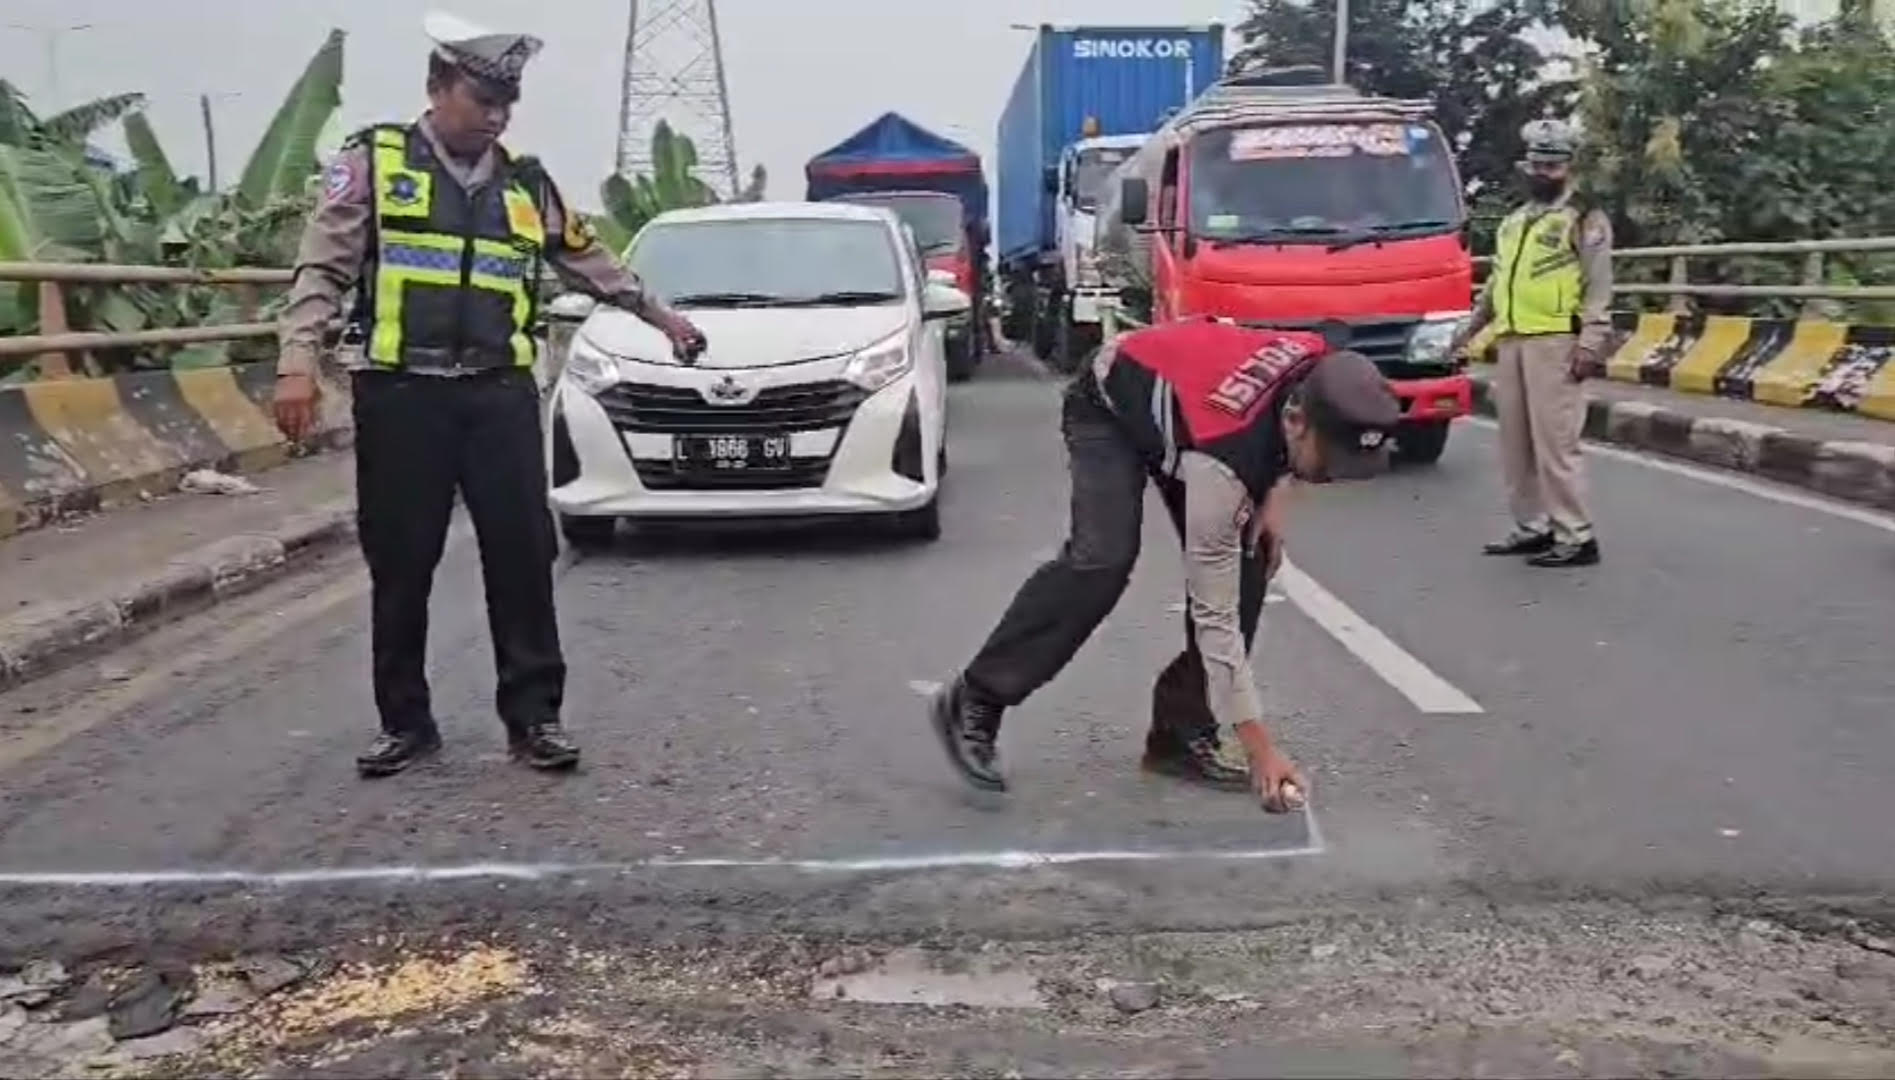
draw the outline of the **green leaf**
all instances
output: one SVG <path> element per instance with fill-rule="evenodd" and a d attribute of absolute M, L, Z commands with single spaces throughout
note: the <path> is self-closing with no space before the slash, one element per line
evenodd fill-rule
<path fill-rule="evenodd" d="M 237 191 L 239 201 L 245 206 L 259 207 L 274 199 L 302 194 L 306 179 L 318 169 L 316 146 L 341 101 L 340 90 L 343 74 L 343 31 L 333 29 L 289 92 L 245 166 Z"/>
<path fill-rule="evenodd" d="M 128 147 L 138 167 L 140 189 L 155 215 L 162 221 L 176 213 L 186 202 L 187 196 L 145 115 L 140 112 L 124 117 L 123 125 Z"/>
<path fill-rule="evenodd" d="M 82 171 L 54 151 L 0 145 L 0 260 L 33 261 L 68 260 L 96 260 L 102 255 L 107 234 L 97 190 Z"/>
<path fill-rule="evenodd" d="M 41 134 L 50 141 L 70 145 L 82 145 L 92 135 L 145 105 L 146 99 L 142 93 L 126 93 L 98 99 L 66 110 L 44 120 L 40 126 Z"/>
<path fill-rule="evenodd" d="M 587 219 L 598 236 L 600 244 L 616 257 L 622 257 L 630 245 L 633 233 L 626 230 L 612 214 L 601 214 L 599 215 L 587 215 Z"/>
<path fill-rule="evenodd" d="M 0 145 L 25 146 L 34 138 L 40 127 L 40 122 L 26 103 L 25 97 L 14 85 L 0 78 Z"/>

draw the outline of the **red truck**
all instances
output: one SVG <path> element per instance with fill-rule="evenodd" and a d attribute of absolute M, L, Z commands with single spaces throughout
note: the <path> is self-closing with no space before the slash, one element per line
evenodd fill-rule
<path fill-rule="evenodd" d="M 1256 325 L 1317 330 L 1337 345 L 1367 354 L 1391 381 L 1405 413 L 1395 452 L 1400 461 L 1431 464 L 1443 453 L 1452 419 L 1471 413 L 1471 381 L 1447 346 L 1470 316 L 1473 281 L 1463 190 L 1451 150 L 1423 103 L 1368 97 L 1306 68 L 1238 74 L 1216 84 L 1165 123 L 1118 172 L 1102 214 L 1101 267 L 1131 313 L 1155 321 L 1210 314 Z"/>

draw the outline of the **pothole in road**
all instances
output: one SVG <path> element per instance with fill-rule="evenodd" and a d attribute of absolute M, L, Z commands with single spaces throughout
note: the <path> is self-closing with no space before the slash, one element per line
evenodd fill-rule
<path fill-rule="evenodd" d="M 922 950 L 899 950 L 871 963 L 853 954 L 826 963 L 823 973 L 812 986 L 811 995 L 814 999 L 895 1005 L 958 1006 L 1004 1009 L 1041 1009 L 1047 1005 L 1038 988 L 1038 977 L 1033 972 L 983 959 L 963 964 L 959 971 L 942 970 L 935 958 Z M 863 964 L 867 970 L 847 970 Z"/>
<path fill-rule="evenodd" d="M 0 1073 L 68 1076 L 100 1064 L 171 1073 L 406 1075 L 452 1072 L 472 1060 L 501 1075 L 1154 1075 L 1193 1071 L 1238 1074 L 1720 1075 L 1895 1075 L 1895 959 L 1865 944 L 1765 920 L 1604 904 L 1541 906 L 1436 905 L 1342 911 L 1270 929 L 1222 932 L 1118 932 L 1043 939 L 824 940 L 782 935 L 658 947 L 586 938 L 579 924 L 542 922 L 528 932 L 475 941 L 449 934 L 412 946 L 360 944 L 274 966 L 210 961 L 193 967 L 168 1041 L 110 1044 L 103 1016 L 65 1026 L 61 1016 L 98 971 L 63 972 L 46 961 L 0 985 L 34 1006 L 0 1007 Z M 135 985 L 138 972 L 119 972 L 112 985 Z M 13 1067 L 20 1051 L 35 1054 L 33 1067 Z"/>

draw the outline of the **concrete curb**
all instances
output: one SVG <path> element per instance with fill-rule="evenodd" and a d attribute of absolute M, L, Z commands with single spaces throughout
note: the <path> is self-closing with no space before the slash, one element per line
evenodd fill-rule
<path fill-rule="evenodd" d="M 1895 446 L 1858 442 L 1820 440 L 1778 427 L 1725 418 L 1697 417 L 1641 402 L 1594 399 L 1589 400 L 1583 435 L 1589 439 L 1783 483 L 1842 500 L 1884 510 L 1895 510 Z M 1474 381 L 1475 412 L 1486 417 L 1496 416 L 1489 382 L 1477 372 Z"/>
<path fill-rule="evenodd" d="M 353 502 L 330 503 L 291 519 L 269 534 L 236 534 L 177 560 L 133 584 L 59 610 L 35 612 L 0 622 L 0 689 L 11 688 L 52 673 L 134 639 L 179 616 L 204 609 L 288 573 L 313 556 L 349 543 L 356 537 Z"/>

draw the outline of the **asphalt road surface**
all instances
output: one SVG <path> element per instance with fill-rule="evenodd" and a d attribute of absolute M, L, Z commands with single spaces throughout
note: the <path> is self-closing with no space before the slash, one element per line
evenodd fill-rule
<path fill-rule="evenodd" d="M 1118 610 L 1062 677 L 1009 717 L 1002 746 L 1015 793 L 979 797 L 951 775 L 923 719 L 923 694 L 967 659 L 1025 574 L 1062 539 L 1066 493 L 1053 385 L 1006 361 L 953 394 L 944 537 L 933 545 L 891 541 L 862 528 L 623 537 L 617 549 L 562 561 L 559 592 L 570 665 L 568 723 L 586 758 L 576 776 L 538 776 L 504 761 L 474 543 L 452 545 L 437 583 L 432 669 L 447 748 L 441 759 L 391 781 L 359 781 L 351 760 L 373 733 L 364 577 L 350 559 L 164 632 L 116 658 L 0 698 L 0 935 L 22 952 L 106 948 L 154 939 L 205 948 L 308 946 L 394 926 L 491 920 L 532 926 L 560 915 L 650 938 L 776 930 L 1007 935 L 1264 927 L 1336 905 L 1476 895 L 1499 907 L 1585 898 L 1777 901 L 1885 896 L 1895 882 L 1895 685 L 1894 522 L 1802 496 L 1596 450 L 1590 457 L 1605 564 L 1570 572 L 1481 558 L 1478 546 L 1505 530 L 1490 427 L 1461 424 L 1439 466 L 1301 494 L 1256 658 L 1279 737 L 1312 773 L 1312 813 L 1269 818 L 1247 797 L 1188 789 L 1137 770 L 1152 677 L 1181 642 L 1181 580 L 1169 525 L 1152 505 L 1140 569 Z"/>

